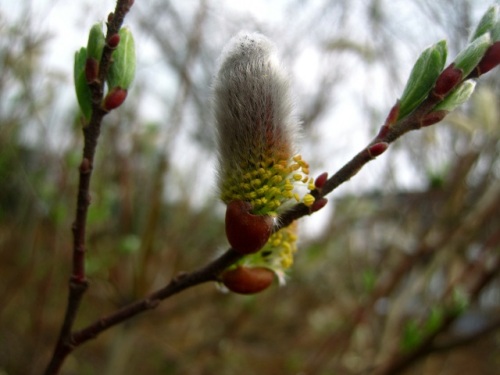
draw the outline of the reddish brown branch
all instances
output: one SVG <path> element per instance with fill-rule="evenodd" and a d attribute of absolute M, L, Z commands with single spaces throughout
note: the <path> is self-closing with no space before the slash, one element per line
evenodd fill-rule
<path fill-rule="evenodd" d="M 67 355 L 76 347 L 71 340 L 71 332 L 82 297 L 88 286 L 85 270 L 85 254 L 86 250 L 85 243 L 87 214 L 90 203 L 90 195 L 89 191 L 95 153 L 101 126 L 102 120 L 106 113 L 101 107 L 104 89 L 104 85 L 111 60 L 112 48 L 106 45 L 103 50 L 98 79 L 89 85 L 91 90 L 93 106 L 90 121 L 83 129 L 84 137 L 84 145 L 82 161 L 79 168 L 79 179 L 75 220 L 72 228 L 73 234 L 73 256 L 72 271 L 69 286 L 69 296 L 64 319 L 52 358 L 45 371 L 46 375 L 58 373 Z M 108 19 L 106 40 L 118 33 L 124 18 L 133 3 L 133 0 L 117 0 L 115 11 Z"/>

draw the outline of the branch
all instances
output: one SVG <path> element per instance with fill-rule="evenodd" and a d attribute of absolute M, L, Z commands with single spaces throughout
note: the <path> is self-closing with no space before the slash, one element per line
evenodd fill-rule
<path fill-rule="evenodd" d="M 113 48 L 105 44 L 99 67 L 99 78 L 89 85 L 92 96 L 92 113 L 89 123 L 83 128 L 84 140 L 84 145 L 82 161 L 79 167 L 79 179 L 75 220 L 72 227 L 73 235 L 73 250 L 72 271 L 69 284 L 69 293 L 68 302 L 64 319 L 59 336 L 52 358 L 45 371 L 46 375 L 57 374 L 65 358 L 74 348 L 70 338 L 72 329 L 81 300 L 88 286 L 85 270 L 85 245 L 87 214 L 90 203 L 90 195 L 89 190 L 93 167 L 95 153 L 103 117 L 108 113 L 101 106 L 107 73 L 110 65 Z M 133 0 L 118 0 L 114 11 L 108 19 L 106 40 L 118 33 L 121 27 L 123 20 L 133 3 Z"/>

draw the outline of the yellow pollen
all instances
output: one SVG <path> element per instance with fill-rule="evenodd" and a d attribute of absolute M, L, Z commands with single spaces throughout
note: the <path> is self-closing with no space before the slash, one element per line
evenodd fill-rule
<path fill-rule="evenodd" d="M 311 194 L 305 194 L 303 198 L 303 202 L 306 206 L 310 206 L 314 203 L 315 199 Z"/>

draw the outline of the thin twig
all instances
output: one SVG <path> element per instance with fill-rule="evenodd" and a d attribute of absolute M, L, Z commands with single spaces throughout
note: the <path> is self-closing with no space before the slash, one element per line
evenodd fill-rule
<path fill-rule="evenodd" d="M 87 214 L 90 203 L 90 195 L 89 191 L 94 159 L 102 121 L 107 112 L 100 106 L 103 99 L 104 85 L 111 60 L 113 49 L 105 45 L 99 67 L 99 75 L 97 80 L 89 85 L 92 95 L 93 106 L 90 121 L 83 129 L 84 139 L 84 145 L 82 161 L 79 168 L 79 180 L 75 220 L 72 227 L 73 235 L 73 254 L 72 271 L 69 284 L 69 295 L 65 315 L 58 339 L 50 362 L 45 371 L 45 375 L 57 374 L 65 358 L 75 347 L 71 340 L 71 331 L 83 296 L 88 286 L 85 270 L 85 255 L 86 249 L 85 245 Z M 114 13 L 108 18 L 106 41 L 111 36 L 117 33 L 121 27 L 124 18 L 133 3 L 133 0 L 118 0 Z"/>

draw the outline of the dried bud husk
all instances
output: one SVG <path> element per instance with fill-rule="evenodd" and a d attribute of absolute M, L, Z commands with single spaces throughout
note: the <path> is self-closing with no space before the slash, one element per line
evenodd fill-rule
<path fill-rule="evenodd" d="M 272 271 L 264 267 L 248 267 L 238 266 L 237 268 L 231 269 L 224 272 L 221 278 L 222 283 L 230 290 L 236 293 L 243 294 L 254 294 L 262 291 L 268 288 L 272 283 L 275 276 Z"/>

